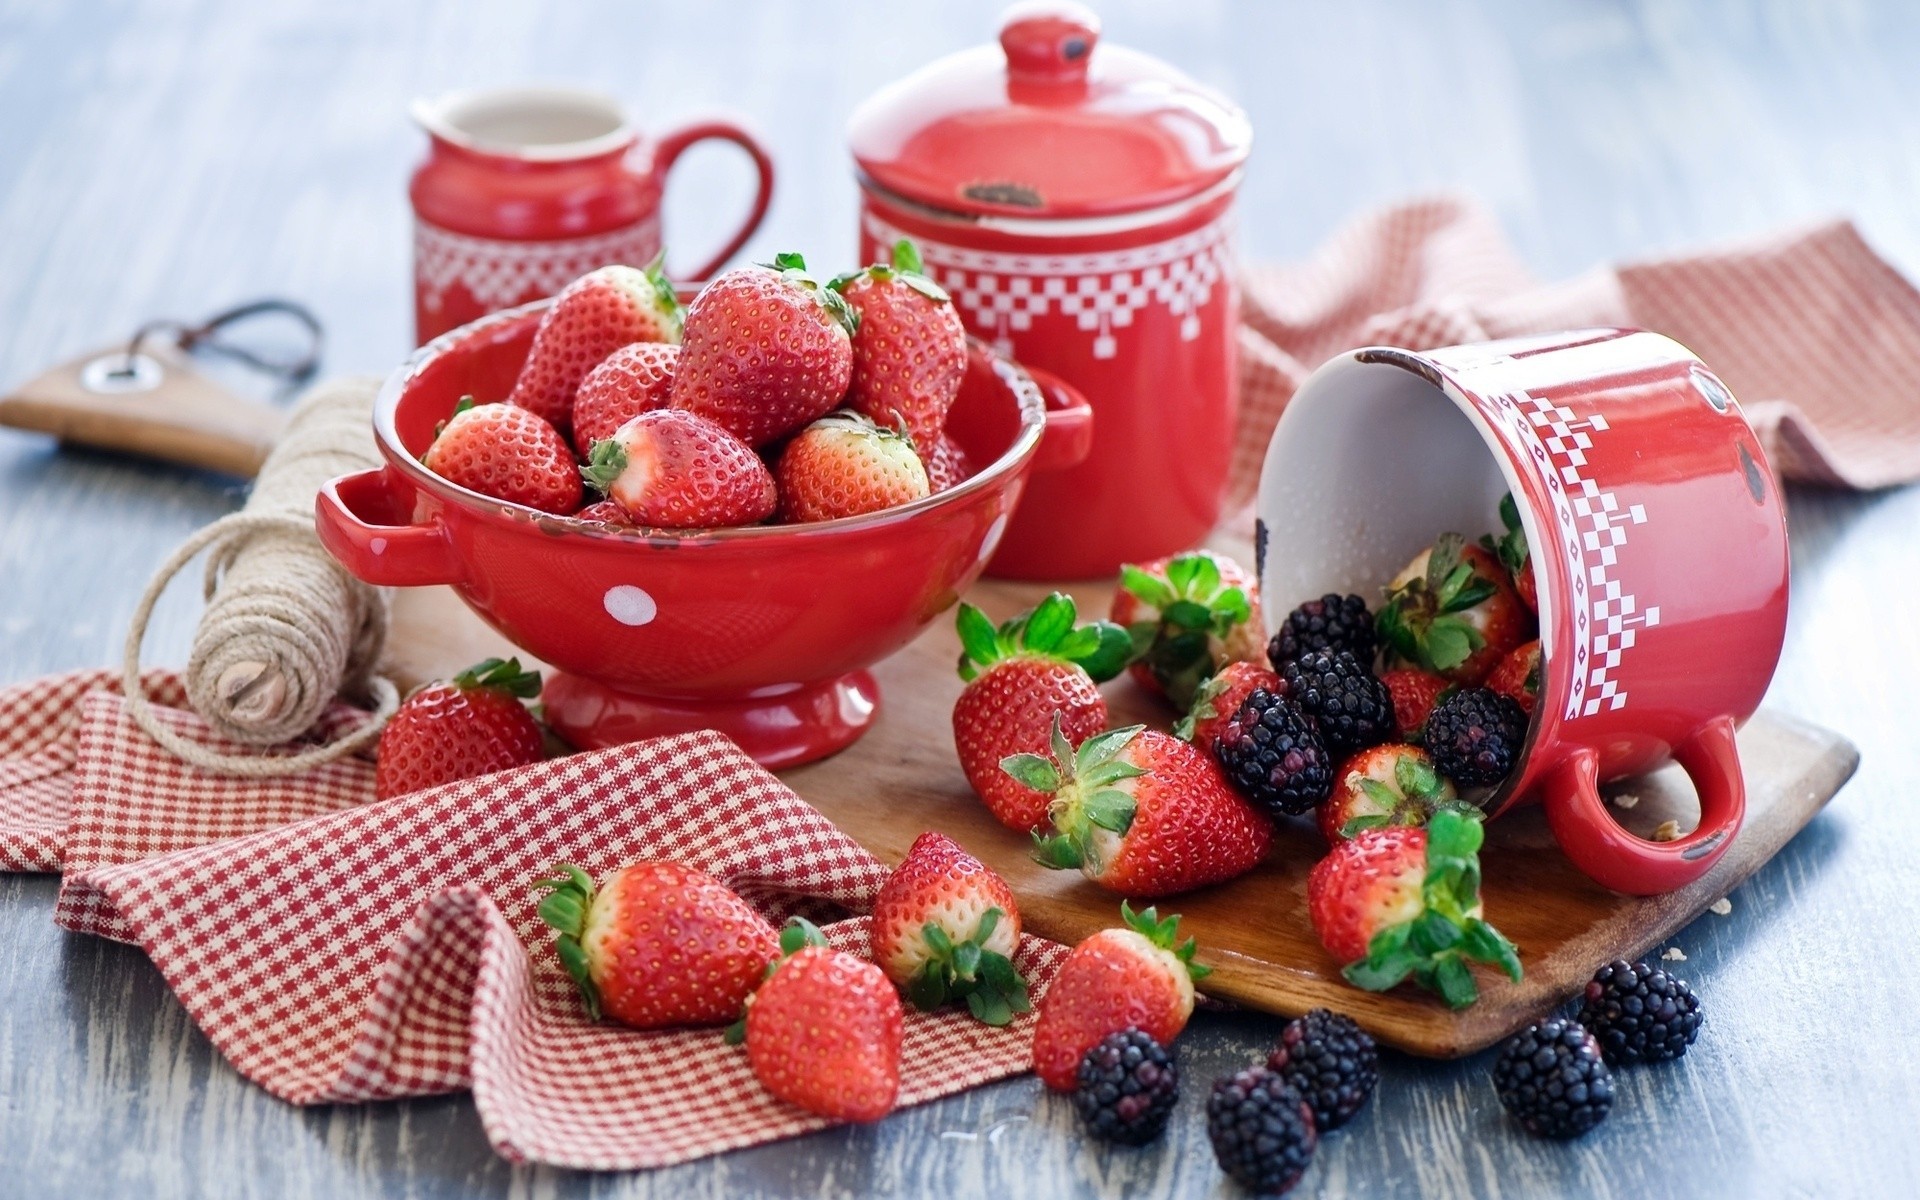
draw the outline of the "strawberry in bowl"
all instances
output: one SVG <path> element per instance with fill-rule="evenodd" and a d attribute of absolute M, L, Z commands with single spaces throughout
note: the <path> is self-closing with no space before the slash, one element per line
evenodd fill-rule
<path fill-rule="evenodd" d="M 1027 371 L 978 342 L 967 342 L 963 373 L 940 433 L 962 467 L 933 492 L 923 461 L 902 472 L 914 483 L 891 507 L 799 523 L 768 524 L 768 458 L 781 440 L 849 403 L 853 355 L 848 302 L 786 255 L 772 265 L 727 272 L 688 304 L 677 353 L 646 352 L 664 362 L 627 362 L 627 374 L 648 396 L 619 396 L 615 368 L 593 383 L 596 368 L 628 346 L 672 341 L 652 333 L 566 357 L 539 405 L 599 431 L 620 416 L 591 480 L 608 488 L 609 502 L 556 485 L 550 499 L 496 494 L 440 473 L 421 461 L 468 395 L 484 410 L 516 395 L 535 346 L 556 341 L 558 298 L 494 314 L 432 341 L 389 378 L 375 404 L 374 432 L 385 466 L 331 481 L 316 501 L 321 541 L 356 577 L 381 586 L 448 585 L 509 642 L 552 667 L 541 700 L 550 727 L 582 749 L 695 729 L 719 729 L 766 766 L 797 766 L 850 745 L 875 719 L 879 692 L 868 667 L 904 646 L 954 602 L 986 566 L 1033 470 L 1070 466 L 1086 448 L 1091 408 L 1056 379 Z M 725 513 L 697 510 L 696 470 L 710 467 L 724 446 L 733 505 Z M 530 436 L 581 472 L 563 430 L 528 404 Z M 704 442 L 669 445 L 669 430 L 703 429 Z M 774 337 L 784 353 L 755 358 L 752 343 Z M 621 302 L 633 313 L 646 307 L 636 290 Z"/>

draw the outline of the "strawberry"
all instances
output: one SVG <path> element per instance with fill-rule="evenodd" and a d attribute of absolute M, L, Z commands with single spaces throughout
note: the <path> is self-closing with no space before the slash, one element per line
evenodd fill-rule
<path fill-rule="evenodd" d="M 965 328 L 948 294 L 923 273 L 917 248 L 904 238 L 893 247 L 890 264 L 879 264 L 836 278 L 829 286 L 840 292 L 859 319 L 852 341 L 853 363 L 846 404 L 885 425 L 903 423 L 920 453 L 931 456 L 941 440 L 947 413 L 958 393 L 966 369 L 967 347 Z"/>
<path fill-rule="evenodd" d="M 1067 739 L 1077 741 L 1093 736 L 1107 726 L 1108 708 L 1096 685 L 1118 673 L 1125 661 L 1129 642 L 1124 631 L 1103 621 L 1075 628 L 1075 603 L 1065 595 L 1054 592 L 1033 609 L 996 628 L 978 608 L 962 603 L 956 622 L 963 649 L 958 670 L 966 684 L 952 711 L 952 726 L 959 761 L 971 786 L 1000 823 L 1024 832 L 1044 827 L 1050 797 L 1019 784 L 1000 768 L 1008 755 L 1047 750 L 1056 715 Z"/>
<path fill-rule="evenodd" d="M 1523 644 L 1502 659 L 1486 680 L 1487 687 L 1514 700 L 1526 714 L 1532 713 L 1538 694 L 1542 673 L 1540 644 L 1537 639 Z"/>
<path fill-rule="evenodd" d="M 802 256 L 781 253 L 771 265 L 743 267 L 722 274 L 699 293 L 687 310 L 684 342 L 671 393 L 671 406 L 703 415 L 755 447 L 773 441 L 839 407 L 846 393 L 852 369 L 851 339 L 858 320 L 842 296 L 807 274 Z"/>
<path fill-rule="evenodd" d="M 556 931 L 555 954 L 581 992 L 591 1019 L 604 1015 L 638 1030 L 733 1022 L 781 950 L 774 928 L 739 896 L 707 874 L 675 862 L 640 862 L 620 869 L 598 886 L 581 868 L 561 863 L 533 886 L 548 892 L 537 910 L 542 920 Z"/>
<path fill-rule="evenodd" d="M 1284 684 L 1274 672 L 1254 663 L 1235 661 L 1227 664 L 1200 686 L 1190 710 L 1174 728 L 1175 734 L 1205 751 L 1211 752 L 1215 736 L 1226 726 L 1240 706 L 1254 691 L 1263 689 L 1277 693 L 1284 693 Z"/>
<path fill-rule="evenodd" d="M 549 423 L 526 409 L 499 403 L 474 405 L 465 397 L 421 458 L 424 466 L 448 481 L 487 496 L 558 515 L 571 514 L 580 507 L 582 491 L 576 465 L 566 441 Z"/>
<path fill-rule="evenodd" d="M 1012 891 L 1003 879 L 944 834 L 929 831 L 920 835 L 880 889 L 870 920 L 871 957 L 922 1011 L 932 1011 L 951 999 L 964 998 L 974 1016 L 988 1025 L 1008 1025 L 1015 1013 L 1029 1011 L 1026 983 L 1010 961 L 1020 941 L 1021 921 Z"/>
<path fill-rule="evenodd" d="M 786 444 L 775 470 L 783 522 L 795 523 L 830 520 L 896 507 L 931 494 L 928 476 L 907 437 L 850 411 L 841 411 L 812 422 Z"/>
<path fill-rule="evenodd" d="M 1109 618 L 1130 631 L 1136 656 L 1130 669 L 1137 682 L 1153 694 L 1164 694 L 1179 710 L 1189 707 L 1200 684 L 1229 661 L 1266 663 L 1256 587 L 1251 575 L 1233 559 L 1202 550 L 1143 565 L 1123 565 Z"/>
<path fill-rule="evenodd" d="M 612 436 L 624 424 L 639 413 L 666 407 L 680 348 L 676 343 L 643 342 L 621 347 L 589 372 L 574 394 L 571 411 L 572 442 L 583 459 L 589 457 L 594 443 Z"/>
<path fill-rule="evenodd" d="M 1437 773 L 1427 752 L 1415 746 L 1390 742 L 1361 750 L 1349 757 L 1336 771 L 1331 796 L 1318 807 L 1318 823 L 1330 844 L 1352 838 L 1362 830 L 1393 825 L 1424 826 L 1434 811 L 1459 802 L 1452 783 Z"/>
<path fill-rule="evenodd" d="M 1427 828 L 1396 826 L 1363 830 L 1339 844 L 1309 874 L 1307 895 L 1310 919 L 1324 946 L 1343 966 L 1346 980 L 1368 991 L 1386 991 L 1409 977 L 1421 986 L 1435 991 L 1454 1009 L 1471 1004 L 1479 994 L 1468 961 L 1498 965 L 1517 983 L 1523 974 L 1514 945 L 1481 917 L 1479 850 L 1484 834 L 1478 818 L 1444 809 L 1434 813 Z"/>
<path fill-rule="evenodd" d="M 459 674 L 450 682 L 429 683 L 409 695 L 390 719 L 378 741 L 375 786 L 376 799 L 384 799 L 467 778 L 541 761 L 545 756 L 544 734 L 533 716 L 519 700 L 540 694 L 540 674 L 522 670 L 517 659 L 489 658 Z"/>
<path fill-rule="evenodd" d="M 679 342 L 681 337 L 681 310 L 673 286 L 664 278 L 657 261 L 643 269 L 620 265 L 605 266 L 581 276 L 562 290 L 542 316 L 526 361 L 508 398 L 510 403 L 528 409 L 564 431 L 570 423 L 577 388 L 588 373 L 621 347 L 636 342 Z"/>
<path fill-rule="evenodd" d="M 1429 672 L 1411 668 L 1398 668 L 1381 673 L 1379 679 L 1388 691 L 1394 707 L 1396 724 L 1401 737 L 1408 741 L 1416 741 L 1420 738 L 1428 718 L 1439 698 L 1453 686 L 1447 679 Z"/>
<path fill-rule="evenodd" d="M 1047 812 L 1055 832 L 1046 838 L 1037 833 L 1034 859 L 1051 868 L 1079 868 L 1090 880 L 1130 898 L 1150 898 L 1174 894 L 1236 877 L 1258 864 L 1272 844 L 1273 825 L 1230 785 L 1213 756 L 1180 739 L 1136 725 L 1091 737 L 1075 751 L 1055 721 L 1050 756 L 1022 753 L 1008 756 L 1002 768 L 1027 788 L 1053 795 Z"/>
<path fill-rule="evenodd" d="M 966 451 L 951 436 L 942 434 L 931 453 L 923 457 L 923 463 L 929 480 L 931 491 L 936 494 L 958 486 L 976 473 L 976 469 Z"/>
<path fill-rule="evenodd" d="M 1135 914 L 1123 900 L 1121 911 L 1124 927 L 1101 930 L 1074 946 L 1040 1002 L 1032 1053 L 1035 1072 L 1049 1089 L 1073 1091 L 1080 1062 L 1087 1051 L 1111 1034 L 1133 1028 L 1149 1034 L 1163 1046 L 1170 1046 L 1186 1025 L 1195 1003 L 1194 983 L 1211 971 L 1193 962 L 1196 942 L 1191 938 L 1175 946 L 1179 915 L 1159 919 L 1154 907 Z"/>
<path fill-rule="evenodd" d="M 1537 592 L 1528 542 L 1513 498 L 1510 493 L 1501 500 L 1499 511 L 1505 531 L 1497 540 L 1490 535 L 1482 537 L 1481 546 L 1493 553 L 1508 573 L 1516 593 L 1530 612 L 1538 612 Z"/>
<path fill-rule="evenodd" d="M 601 500 L 584 507 L 573 515 L 575 520 L 600 523 L 632 528 L 633 522 L 624 509 L 612 500 Z"/>
<path fill-rule="evenodd" d="M 1470 686 L 1480 683 L 1505 654 L 1531 636 L 1531 616 L 1521 603 L 1499 561 L 1484 547 L 1468 544 L 1461 535 L 1448 532 L 1418 557 L 1390 583 L 1387 602 L 1377 616 L 1378 629 L 1391 657 L 1443 676 L 1453 683 Z"/>
<path fill-rule="evenodd" d="M 781 959 L 749 1000 L 745 1017 L 728 1031 L 729 1042 L 745 1041 L 750 1068 L 771 1094 L 823 1117 L 860 1123 L 878 1120 L 893 1109 L 898 1095 L 904 1016 L 898 994 L 879 967 L 853 955 L 828 948 L 820 930 L 798 916 L 780 934 Z"/>
<path fill-rule="evenodd" d="M 772 475 L 754 451 L 715 423 L 690 413 L 671 409 L 645 412 L 629 420 L 611 437 L 594 444 L 588 463 L 578 474 L 620 506 L 635 525 L 663 528 L 715 528 L 755 524 L 771 516 L 778 499 Z"/>

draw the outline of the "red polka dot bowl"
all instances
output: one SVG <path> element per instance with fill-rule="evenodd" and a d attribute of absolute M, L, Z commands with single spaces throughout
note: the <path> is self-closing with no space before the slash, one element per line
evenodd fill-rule
<path fill-rule="evenodd" d="M 482 618 L 519 648 L 553 668 L 542 696 L 555 732 L 582 749 L 695 729 L 717 729 L 774 769 L 812 761 L 850 745 L 876 718 L 881 698 L 869 667 L 903 647 L 955 603 L 994 553 L 1031 472 L 1074 466 L 1091 446 L 1092 410 L 1072 388 L 975 343 L 948 428 L 980 469 L 955 488 L 892 510 L 829 522 L 684 532 L 626 530 L 554 516 L 463 489 L 426 470 L 418 458 L 463 395 L 495 400 L 507 394 L 527 352 L 546 301 L 484 317 L 428 343 L 388 379 L 375 404 L 374 427 L 384 466 L 330 481 L 317 497 L 317 528 L 323 544 L 355 577 L 379 586 L 449 586 Z"/>

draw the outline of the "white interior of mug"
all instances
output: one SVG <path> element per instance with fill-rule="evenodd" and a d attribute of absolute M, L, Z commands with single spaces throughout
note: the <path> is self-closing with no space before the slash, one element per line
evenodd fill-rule
<path fill-rule="evenodd" d="M 552 161 L 591 156 L 617 150 L 635 137 L 617 100 L 605 94 L 572 88 L 530 87 L 461 92 L 414 104 L 414 116 L 422 126 L 439 138 L 478 152 L 537 161 Z"/>
<path fill-rule="evenodd" d="M 1458 532 L 1470 539 L 1504 530 L 1497 508 L 1504 494 L 1523 495 L 1506 456 L 1493 450 L 1493 435 L 1470 404 L 1408 368 L 1383 362 L 1360 362 L 1348 354 L 1328 363 L 1308 379 L 1291 400 L 1271 440 L 1263 468 L 1256 509 L 1268 532 L 1261 588 L 1269 634 L 1296 604 L 1331 592 L 1359 594 L 1377 608 L 1386 584 L 1441 533 Z M 1517 505 L 1531 547 L 1547 546 L 1528 506 Z M 1542 654 L 1551 654 L 1552 620 L 1541 620 Z M 1542 609 L 1548 609 L 1550 578 L 1540 577 Z"/>

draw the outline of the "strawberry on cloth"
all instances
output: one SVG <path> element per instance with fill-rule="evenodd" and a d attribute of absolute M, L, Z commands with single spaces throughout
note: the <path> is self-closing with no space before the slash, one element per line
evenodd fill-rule
<path fill-rule="evenodd" d="M 598 880 L 635 861 L 674 860 L 720 881 L 770 922 L 866 911 L 887 875 L 885 867 L 721 736 L 702 732 L 557 759 L 372 803 L 372 765 L 348 759 L 324 794 L 307 777 L 253 782 L 203 775 L 166 756 L 121 716 L 116 696 L 95 694 L 83 716 L 73 811 L 112 813 L 101 832 L 139 829 L 168 852 L 134 861 L 106 856 L 79 870 L 69 861 L 62 922 L 141 945 L 203 1031 L 239 1072 L 290 1103 L 335 1103 L 471 1089 L 489 1138 L 504 1157 L 591 1170 L 662 1166 L 817 1129 L 831 1123 L 765 1091 L 742 1053 L 711 1027 L 641 1031 L 589 1020 L 526 880 L 556 862 L 574 863 Z M 1027 1069 L 1033 1017 L 996 1030 L 954 1006 L 936 1014 L 904 1013 L 898 1105 L 912 1105 Z M 1054 943 L 1027 937 L 1013 960 L 1039 992 L 1066 951 Z M 856 917 L 824 927 L 832 947 L 858 955 L 868 947 L 868 921 Z M 201 823 L 196 847 L 166 832 L 182 810 Z M 215 821 L 220 803 L 244 804 L 224 830 Z M 164 713 L 183 732 L 199 724 L 190 713 Z"/>

